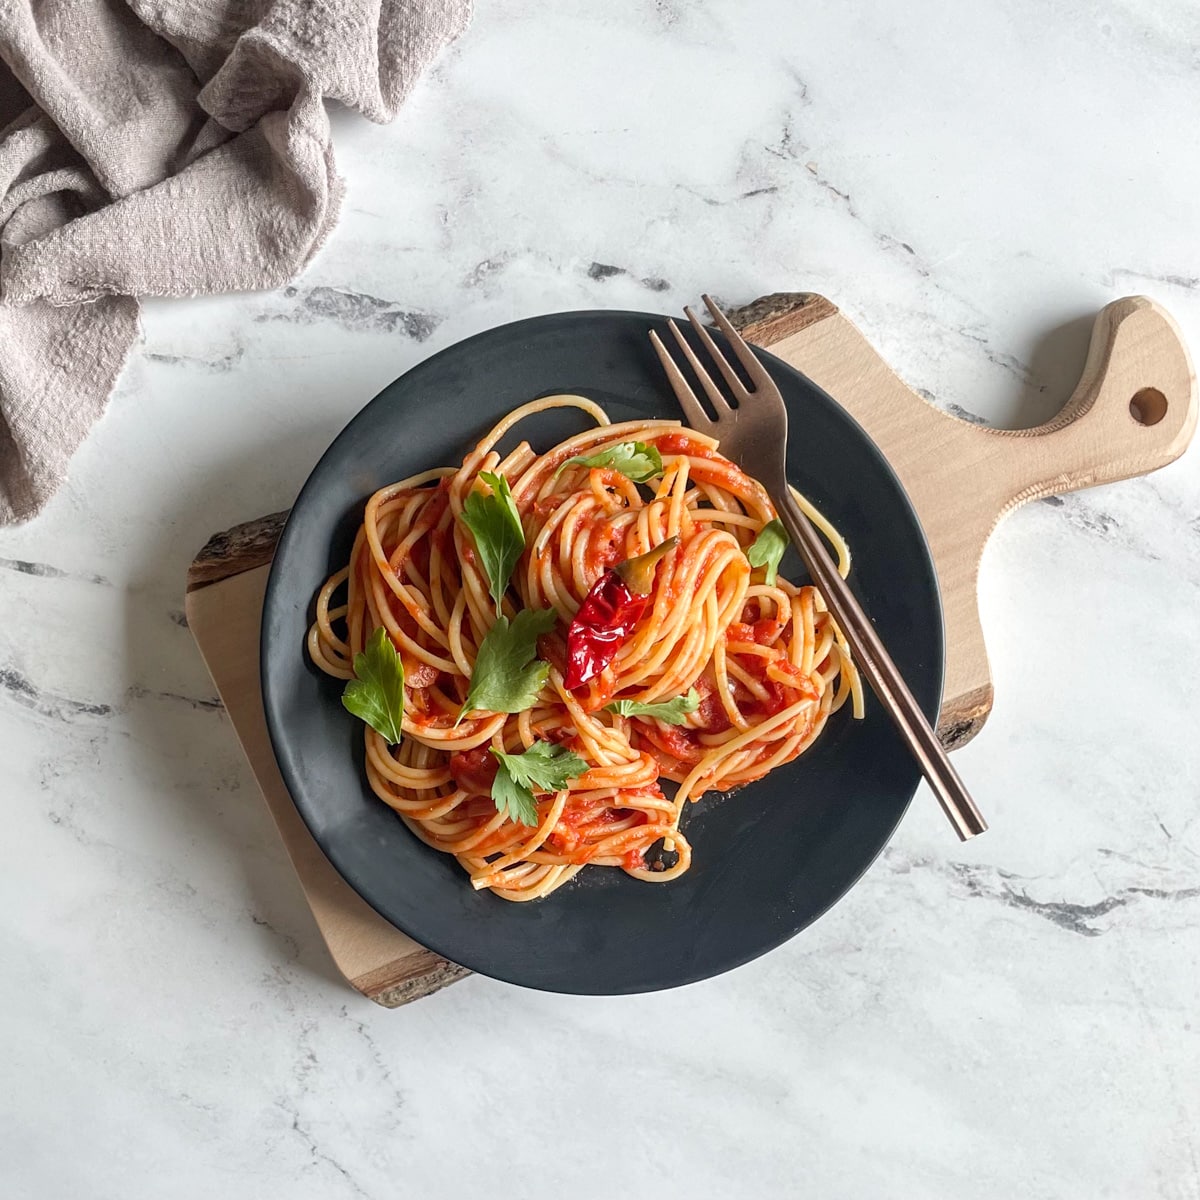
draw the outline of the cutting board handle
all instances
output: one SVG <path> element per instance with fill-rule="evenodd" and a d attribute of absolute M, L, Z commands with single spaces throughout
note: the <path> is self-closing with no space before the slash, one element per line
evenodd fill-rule
<path fill-rule="evenodd" d="M 1180 456 L 1189 444 L 1197 423 L 1195 375 L 1186 346 L 1172 317 L 1150 298 L 1135 295 L 1112 302 L 1098 314 L 1082 376 L 1071 398 L 1053 421 L 1024 431 L 979 430 L 1005 443 L 1006 470 L 1002 473 L 1008 495 L 1001 498 L 1001 514 L 1026 501 L 1141 475 L 1166 465 Z"/>
<path fill-rule="evenodd" d="M 869 432 L 900 478 L 924 527 L 941 586 L 947 649 L 945 697 L 938 730 L 947 746 L 960 746 L 978 732 L 991 708 L 993 692 L 977 597 L 978 570 L 984 547 L 1003 515 L 1025 501 L 1141 475 L 1167 465 L 1185 451 L 1197 424 L 1196 381 L 1187 349 L 1172 318 L 1151 299 L 1136 296 L 1115 300 L 1098 313 L 1083 373 L 1070 399 L 1054 419 L 1032 430 L 1000 431 L 963 420 L 914 392 L 894 373 L 847 318 L 825 298 L 809 294 L 775 294 L 755 302 L 739 313 L 747 335 L 803 372 L 835 398 Z"/>

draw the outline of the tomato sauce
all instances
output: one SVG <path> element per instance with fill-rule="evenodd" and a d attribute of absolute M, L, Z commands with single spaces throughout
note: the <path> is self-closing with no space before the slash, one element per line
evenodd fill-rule
<path fill-rule="evenodd" d="M 585 570 L 589 578 L 596 578 L 604 571 L 625 559 L 625 534 L 609 521 L 602 521 L 591 533 L 584 556 Z"/>
<path fill-rule="evenodd" d="M 711 459 L 719 457 L 718 453 L 707 446 L 696 441 L 684 433 L 670 433 L 658 437 L 655 444 L 661 455 L 683 455 L 695 458 Z"/>
<path fill-rule="evenodd" d="M 673 726 L 653 727 L 647 725 L 639 729 L 639 736 L 652 744 L 680 763 L 695 763 L 700 755 L 699 747 L 681 728 Z"/>

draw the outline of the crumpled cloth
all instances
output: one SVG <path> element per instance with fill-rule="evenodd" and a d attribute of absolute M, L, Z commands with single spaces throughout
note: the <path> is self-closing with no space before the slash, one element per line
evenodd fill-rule
<path fill-rule="evenodd" d="M 137 333 L 137 298 L 271 288 L 293 279 L 319 249 L 337 219 L 343 188 L 335 169 L 325 100 L 339 101 L 377 122 L 389 121 L 429 61 L 470 19 L 468 0 L 0 0 L 0 431 L 0 524 L 28 519 L 43 506 L 64 478 L 69 459 L 101 414 Z"/>

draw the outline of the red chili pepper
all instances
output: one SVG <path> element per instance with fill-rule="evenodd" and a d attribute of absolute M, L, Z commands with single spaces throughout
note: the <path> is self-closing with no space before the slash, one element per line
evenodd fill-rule
<path fill-rule="evenodd" d="M 569 626 L 567 639 L 568 659 L 565 686 L 572 690 L 582 686 L 605 669 L 629 638 L 649 604 L 657 562 L 678 543 L 678 539 L 672 536 L 650 552 L 625 561 L 603 573 L 590 590 Z"/>

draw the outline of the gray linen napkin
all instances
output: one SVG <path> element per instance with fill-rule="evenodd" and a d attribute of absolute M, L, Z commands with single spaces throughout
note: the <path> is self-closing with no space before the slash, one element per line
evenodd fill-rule
<path fill-rule="evenodd" d="M 388 122 L 438 48 L 463 30 L 471 14 L 468 0 L 0 0 L 0 149 L 0 524 L 23 520 L 38 511 L 62 481 L 68 460 L 102 412 L 136 334 L 138 295 L 172 296 L 276 287 L 306 266 L 336 221 L 343 190 L 334 166 L 325 99 L 337 100 L 377 122 Z"/>

